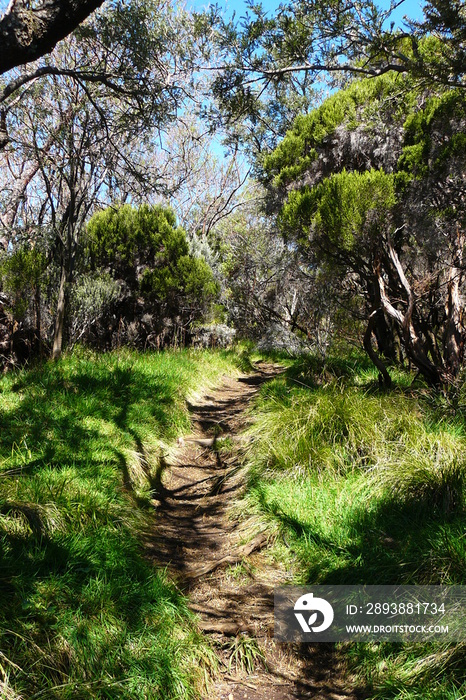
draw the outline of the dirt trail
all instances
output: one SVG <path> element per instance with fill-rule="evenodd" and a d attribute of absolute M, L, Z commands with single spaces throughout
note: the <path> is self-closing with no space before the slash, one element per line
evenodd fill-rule
<path fill-rule="evenodd" d="M 191 609 L 200 616 L 200 628 L 211 636 L 218 653 L 219 673 L 212 683 L 206 700 L 283 700 L 311 698 L 318 700 L 355 700 L 360 696 L 349 688 L 343 665 L 332 645 L 288 645 L 275 643 L 273 639 L 273 588 L 290 581 L 289 573 L 272 561 L 267 551 L 270 542 L 267 531 L 258 532 L 257 520 L 232 515 L 232 507 L 242 494 L 244 486 L 244 472 L 241 467 L 241 458 L 244 447 L 241 434 L 247 424 L 245 409 L 261 384 L 277 375 L 281 367 L 261 363 L 253 374 L 234 379 L 226 378 L 221 386 L 190 406 L 194 427 L 192 435 L 184 438 L 164 466 L 156 507 L 157 517 L 154 531 L 147 542 L 149 555 L 159 564 L 167 566 L 181 589 L 188 595 Z M 227 450 L 222 442 L 226 437 L 230 446 Z"/>

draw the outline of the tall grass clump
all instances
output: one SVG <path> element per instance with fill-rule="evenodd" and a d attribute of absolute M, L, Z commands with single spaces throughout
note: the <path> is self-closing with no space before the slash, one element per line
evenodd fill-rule
<path fill-rule="evenodd" d="M 253 438 L 248 454 L 249 478 L 248 498 L 251 506 L 275 524 L 282 534 L 275 547 L 275 556 L 288 564 L 297 583 L 348 584 L 466 584 L 465 495 L 466 461 L 466 414 L 460 402 L 455 403 L 414 384 L 408 374 L 398 376 L 395 388 L 389 392 L 379 390 L 374 372 L 356 358 L 330 360 L 325 367 L 314 358 L 300 358 L 286 373 L 263 388 L 255 406 L 255 422 L 250 431 Z M 457 698 L 466 692 L 466 663 L 458 648 L 432 650 L 424 646 L 376 644 L 351 646 L 353 664 L 376 698 Z"/>
<path fill-rule="evenodd" d="M 233 353 L 194 352 L 186 351 L 143 355 L 128 351 L 101 355 L 79 350 L 57 363 L 48 363 L 4 376 L 0 382 L 0 416 L 2 427 L 0 455 L 0 697 L 52 700 L 106 698 L 126 700 L 194 698 L 202 680 L 202 670 L 212 657 L 182 597 L 164 573 L 144 558 L 139 537 L 151 514 L 150 501 L 156 487 L 163 451 L 180 432 L 190 429 L 185 398 L 226 373 L 237 372 L 238 360 Z"/>

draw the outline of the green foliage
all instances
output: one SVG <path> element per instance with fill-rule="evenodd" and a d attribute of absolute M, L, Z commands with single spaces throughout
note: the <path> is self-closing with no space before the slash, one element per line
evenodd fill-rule
<path fill-rule="evenodd" d="M 381 220 L 395 203 L 393 183 L 393 176 L 385 173 L 381 170 L 373 170 L 361 173 L 353 172 L 349 173 L 344 170 L 340 173 L 336 174 L 325 180 L 318 187 L 316 197 L 318 201 L 314 224 L 318 232 L 326 234 L 331 242 L 348 250 L 352 248 L 355 240 L 363 232 L 367 232 L 373 237 L 377 235 L 379 231 Z"/>
<path fill-rule="evenodd" d="M 466 558 L 464 531 L 466 520 L 466 404 L 463 391 L 453 407 L 439 397 L 411 388 L 412 376 L 397 374 L 395 390 L 387 394 L 378 389 L 374 370 L 364 358 L 336 358 L 323 365 L 317 358 L 302 358 L 283 376 L 264 386 L 256 402 L 257 420 L 249 432 L 254 438 L 249 449 L 249 505 L 279 527 L 283 537 L 275 545 L 274 555 L 295 574 L 295 584 L 465 584 Z M 375 698 L 458 698 L 466 689 L 464 649 L 422 645 L 351 644 L 351 664 Z"/>
<path fill-rule="evenodd" d="M 160 299 L 164 299 L 182 292 L 188 303 L 204 302 L 214 297 L 218 292 L 218 285 L 213 277 L 212 271 L 203 258 L 194 258 L 189 255 L 184 255 L 173 261 L 173 265 L 151 270 L 147 270 L 142 277 L 140 288 L 142 293 Z"/>
<path fill-rule="evenodd" d="M 415 48 L 410 67 L 414 74 L 423 78 L 423 80 L 431 84 L 436 82 L 441 84 L 465 88 L 465 75 L 466 53 L 465 49 L 466 27 L 466 20 L 462 0 L 430 0 L 424 4 L 423 10 L 425 19 L 422 23 L 417 22 L 413 23 L 416 33 L 424 37 L 420 42 L 412 41 Z"/>
<path fill-rule="evenodd" d="M 466 27 L 463 3 L 459 0 L 433 0 L 423 3 L 424 20 L 416 21 L 405 17 L 401 28 L 399 19 L 393 14 L 397 6 L 383 7 L 372 2 L 346 3 L 316 1 L 310 4 L 289 0 L 281 3 L 275 15 L 266 15 L 262 4 L 251 2 L 249 14 L 240 21 L 234 32 L 233 23 L 223 24 L 218 31 L 218 43 L 226 55 L 223 68 L 214 82 L 214 93 L 219 96 L 231 124 L 246 114 L 249 118 L 255 138 L 257 128 L 264 119 L 270 118 L 271 110 L 261 109 L 265 96 L 271 95 L 279 116 L 284 107 L 273 94 L 281 89 L 282 93 L 306 94 L 306 87 L 328 81 L 333 89 L 336 82 L 363 75 L 375 82 L 395 68 L 397 75 L 405 74 L 411 82 L 418 81 L 428 88 L 442 86 L 465 88 L 465 45 Z M 283 185 L 289 176 L 293 180 L 299 172 L 299 165 L 286 163 L 286 153 L 281 153 L 285 156 L 271 176 L 278 175 Z M 304 142 L 292 136 L 287 139 L 290 150 L 299 150 L 304 161 L 313 159 Z M 326 113 L 320 123 L 323 134 L 331 132 L 341 115 Z M 276 134 L 274 123 L 270 120 L 270 130 Z M 348 103 L 348 114 L 350 118 L 353 105 Z M 261 151 L 261 141 L 255 147 Z"/>
<path fill-rule="evenodd" d="M 264 166 L 267 177 L 272 178 L 274 187 L 295 181 L 295 189 L 289 189 L 279 211 L 279 226 L 285 236 L 298 242 L 301 248 L 327 252 L 337 247 L 342 258 L 345 251 L 351 251 L 357 243 L 367 244 L 368 240 L 380 239 L 387 216 L 396 203 L 395 186 L 401 183 L 390 173 L 386 173 L 381 169 L 367 169 L 367 165 L 357 168 L 351 160 L 358 161 L 357 153 L 349 155 L 348 170 L 344 153 L 338 153 L 338 137 L 329 148 L 333 149 L 331 159 L 335 160 L 335 170 L 327 174 L 323 171 L 309 177 L 312 183 L 299 187 L 300 178 L 308 171 L 313 160 L 326 154 L 325 140 L 341 125 L 348 133 L 360 127 L 364 129 L 379 128 L 383 114 L 402 123 L 415 100 L 415 92 L 409 90 L 409 81 L 403 80 L 404 98 L 400 97 L 399 75 L 389 73 L 372 80 L 355 80 L 346 88 L 326 99 L 320 107 L 296 119 L 293 128 L 274 151 L 265 160 Z M 373 249 L 371 244 L 365 251 Z"/>
<path fill-rule="evenodd" d="M 153 512 L 150 506 L 167 443 L 190 427 L 185 402 L 187 395 L 228 372 L 237 372 L 234 353 L 190 352 L 143 354 L 124 352 L 99 355 L 80 350 L 56 363 L 46 363 L 32 371 L 11 372 L 0 381 L 2 437 L 0 445 L 0 571 L 0 616 L 1 680 L 5 682 L 5 697 L 47 697 L 56 700 L 104 698 L 115 700 L 177 700 L 194 698 L 202 678 L 202 665 L 213 656 L 196 629 L 183 597 L 165 575 L 141 555 L 140 533 L 149 531 Z"/>
<path fill-rule="evenodd" d="M 124 205 L 117 209 L 110 207 L 93 215 L 87 226 L 87 242 L 88 252 L 94 264 L 99 267 L 110 267 L 114 276 L 137 282 L 137 263 L 154 264 L 156 258 L 163 253 L 170 261 L 176 254 L 183 255 L 189 250 L 182 229 L 175 229 L 176 221 L 173 212 L 160 206 L 152 207 L 144 204 L 137 210 L 129 205 Z"/>
<path fill-rule="evenodd" d="M 280 213 L 279 222 L 284 232 L 293 230 L 299 232 L 301 241 L 304 245 L 311 228 L 318 235 L 326 237 L 332 244 L 344 250 L 351 250 L 364 235 L 373 238 L 377 237 L 383 219 L 396 202 L 394 190 L 394 176 L 379 170 L 372 170 L 361 173 L 343 170 L 339 173 L 333 174 L 311 189 L 307 187 L 291 192 Z"/>
<path fill-rule="evenodd" d="M 452 157 L 464 158 L 466 153 L 466 135 L 462 133 L 453 133 L 451 126 L 452 120 L 460 122 L 466 118 L 466 101 L 462 91 L 455 90 L 439 95 L 431 96 L 421 110 L 409 115 L 404 125 L 404 145 L 402 154 L 398 162 L 398 170 L 406 172 L 410 177 L 422 178 L 435 171 L 440 176 Z M 438 144 L 435 140 L 441 130 L 443 136 Z"/>
<path fill-rule="evenodd" d="M 46 257 L 39 249 L 24 246 L 12 253 L 5 253 L 0 263 L 0 276 L 4 291 L 10 295 L 11 299 L 10 310 L 16 320 L 21 320 L 25 315 L 30 305 L 31 297 L 43 283 L 43 277 L 46 267 Z"/>
<path fill-rule="evenodd" d="M 322 105 L 308 114 L 297 116 L 292 128 L 273 152 L 264 159 L 264 170 L 268 178 L 273 178 L 276 186 L 292 182 L 305 172 L 318 156 L 317 150 L 328 136 L 332 135 L 337 127 L 344 124 L 348 128 L 353 129 L 364 121 L 363 108 L 374 102 L 380 102 L 395 91 L 397 76 L 390 73 L 374 79 L 355 80 L 348 88 L 339 91 L 325 100 Z M 373 119 L 380 119 L 380 115 L 374 115 Z"/>
<path fill-rule="evenodd" d="M 109 269 L 114 278 L 121 279 L 149 299 L 170 303 L 173 312 L 182 297 L 190 303 L 204 302 L 216 295 L 219 289 L 205 260 L 189 255 L 189 248 L 184 230 L 176 226 L 176 220 L 172 211 L 163 207 L 143 205 L 137 210 L 127 204 L 117 209 L 109 208 L 94 215 L 87 226 L 87 239 L 88 253 L 95 267 Z"/>
<path fill-rule="evenodd" d="M 374 81 L 359 80 L 326 100 L 317 110 L 296 120 L 293 129 L 265 162 L 266 175 L 269 179 L 268 204 L 278 215 L 278 224 L 285 238 L 295 244 L 304 264 L 314 273 L 315 289 L 322 289 L 321 282 L 332 276 L 335 303 L 366 322 L 365 348 L 371 353 L 371 343 L 375 338 L 378 351 L 393 363 L 401 358 L 397 348 L 416 365 L 430 383 L 451 382 L 463 360 L 461 346 L 450 339 L 456 322 L 448 323 L 446 314 L 453 313 L 446 288 L 440 282 L 461 258 L 461 232 L 464 215 L 464 175 L 466 102 L 463 91 L 441 88 L 428 92 L 411 80 L 388 74 Z M 408 295 L 408 286 L 425 290 L 415 298 L 413 315 L 416 341 L 408 341 L 403 329 L 397 338 L 394 327 L 401 326 Z M 332 312 L 333 329 L 337 328 L 337 314 Z M 394 255 L 399 259 L 394 270 Z"/>
<path fill-rule="evenodd" d="M 149 134 L 153 129 L 173 121 L 174 115 L 186 98 L 186 92 L 175 89 L 164 78 L 167 65 L 171 65 L 174 84 L 186 81 L 192 76 L 191 60 L 196 46 L 193 34 L 192 18 L 183 8 L 168 6 L 159 0 L 130 0 L 130 2 L 116 2 L 95 13 L 75 34 L 82 62 L 87 61 L 84 65 L 99 71 L 105 90 L 101 90 L 101 85 L 93 81 L 94 99 L 96 92 L 107 99 L 110 90 L 111 100 L 99 101 L 98 107 L 113 111 L 114 121 L 111 126 L 123 131 L 128 140 L 134 136 L 148 148 L 153 148 Z"/>

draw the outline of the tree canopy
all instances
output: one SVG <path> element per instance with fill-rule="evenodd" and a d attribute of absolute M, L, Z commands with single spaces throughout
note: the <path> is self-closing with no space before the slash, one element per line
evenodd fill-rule
<path fill-rule="evenodd" d="M 423 7 L 424 19 L 415 21 L 406 17 L 400 28 L 392 19 L 393 11 L 402 9 L 404 0 L 391 2 L 386 10 L 369 0 L 305 0 L 281 2 L 275 14 L 268 14 L 261 3 L 248 2 L 249 11 L 241 22 L 225 21 L 214 13 L 212 20 L 223 61 L 214 82 L 214 90 L 222 112 L 232 127 L 247 117 L 251 123 L 250 141 L 254 142 L 257 137 L 254 132 L 262 129 L 265 120 L 269 141 L 275 130 L 282 137 L 299 111 L 307 111 L 312 104 L 313 88 L 317 93 L 325 82 L 334 88 L 355 77 L 375 77 L 391 72 L 410 75 L 424 85 L 444 85 L 461 89 L 466 87 L 465 71 L 466 19 L 462 0 L 428 0 Z"/>
<path fill-rule="evenodd" d="M 203 302 L 216 294 L 217 288 L 210 269 L 203 259 L 191 255 L 184 230 L 176 226 L 176 220 L 173 212 L 160 206 L 143 205 L 137 209 L 125 204 L 120 209 L 109 208 L 95 214 L 88 223 L 86 240 L 87 250 L 93 268 L 106 268 L 113 277 L 128 285 L 131 290 L 139 293 L 163 306 L 165 315 L 178 314 L 183 304 L 202 309 Z"/>
<path fill-rule="evenodd" d="M 1 181 L 0 212 L 3 248 L 3 306 L 11 328 L 33 329 L 36 337 L 52 342 L 57 358 L 64 342 L 104 338 L 104 327 L 112 329 L 103 343 L 111 346 L 119 321 L 127 329 L 117 337 L 160 338 L 167 319 L 188 337 L 196 322 L 227 318 L 242 334 L 258 339 L 269 333 L 296 347 L 314 346 L 325 354 L 336 331 L 364 345 L 388 385 L 387 363 L 409 360 L 433 384 L 454 381 L 463 363 L 464 131 L 464 7 L 456 0 L 428 0 L 422 20 L 406 20 L 402 29 L 389 22 L 398 2 L 382 12 L 372 1 L 283 2 L 273 15 L 254 2 L 240 22 L 223 19 L 217 6 L 204 15 L 168 5 L 161 0 L 131 0 L 102 6 L 43 59 L 8 71 L 0 91 Z M 48 266 L 37 279 L 26 271 L 28 258 L 35 250 Z M 21 295 L 11 281 L 12 269 L 18 269 L 33 296 Z"/>
<path fill-rule="evenodd" d="M 196 256 L 190 252 L 185 230 L 176 226 L 176 220 L 172 211 L 159 205 L 154 207 L 144 204 L 137 209 L 127 205 L 117 208 L 110 207 L 93 215 L 87 226 L 84 256 L 84 269 L 110 276 L 119 285 L 119 294 L 113 305 L 113 320 L 108 320 L 105 335 L 110 335 L 123 320 L 129 318 L 142 339 L 151 337 L 150 344 L 162 343 L 160 337 L 171 334 L 171 326 L 167 329 L 167 321 L 174 322 L 185 336 L 191 332 L 191 324 L 195 321 L 201 319 L 218 295 L 219 288 L 211 269 L 203 257 Z"/>
<path fill-rule="evenodd" d="M 340 303 L 367 321 L 365 347 L 381 371 L 386 383 L 390 382 L 389 375 L 371 347 L 371 337 L 374 332 L 381 354 L 391 361 L 397 359 L 396 346 L 401 345 L 402 351 L 431 383 L 438 383 L 456 375 L 463 361 L 464 341 L 459 293 L 463 278 L 464 218 L 465 97 L 463 91 L 438 90 L 433 94 L 414 86 L 412 81 L 389 73 L 374 80 L 357 81 L 348 88 L 335 94 L 309 115 L 299 117 L 279 146 L 264 161 L 264 180 L 269 186 L 269 208 L 278 212 L 278 223 L 287 239 L 296 243 L 316 274 L 321 268 L 338 280 Z M 356 293 L 361 302 L 356 309 L 349 299 Z"/>

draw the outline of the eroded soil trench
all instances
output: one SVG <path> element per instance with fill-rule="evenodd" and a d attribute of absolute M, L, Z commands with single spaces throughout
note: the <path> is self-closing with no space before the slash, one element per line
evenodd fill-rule
<path fill-rule="evenodd" d="M 193 434 L 180 438 L 178 446 L 168 457 L 160 487 L 155 528 L 147 542 L 148 552 L 158 565 L 167 566 L 178 585 L 190 599 L 190 608 L 199 615 L 201 629 L 212 637 L 219 660 L 219 672 L 211 684 L 205 700 L 283 700 L 301 698 L 313 698 L 321 700 L 352 700 L 361 697 L 351 686 L 344 664 L 332 645 L 286 645 L 273 641 L 273 588 L 290 582 L 290 574 L 269 555 L 270 533 L 253 518 L 245 518 L 238 507 L 244 488 L 244 471 L 241 465 L 245 442 L 241 435 L 247 425 L 246 407 L 262 384 L 277 375 L 283 368 L 271 364 L 259 363 L 254 373 L 236 378 L 225 378 L 222 385 L 190 406 L 193 418 Z"/>

